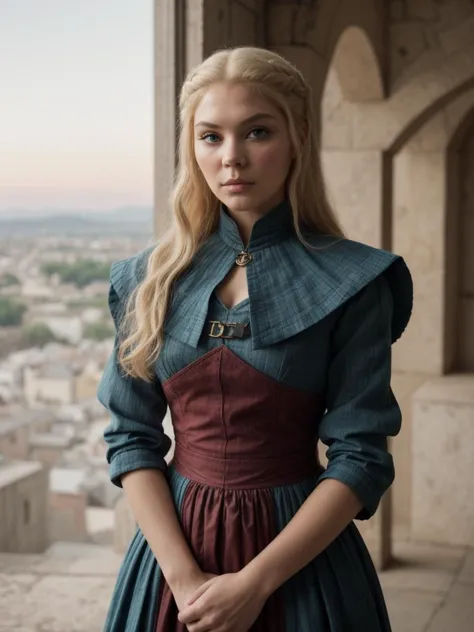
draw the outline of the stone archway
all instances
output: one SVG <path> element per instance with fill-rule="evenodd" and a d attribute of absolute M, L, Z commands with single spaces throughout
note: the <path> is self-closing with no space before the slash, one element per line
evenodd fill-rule
<path fill-rule="evenodd" d="M 381 69 L 373 47 L 366 33 L 359 26 L 349 26 L 340 36 L 334 51 L 331 65 L 337 75 L 342 95 L 345 101 L 358 103 L 372 101 L 380 101 L 385 97 Z"/>
<path fill-rule="evenodd" d="M 473 265 L 468 231 L 473 229 L 470 197 L 462 194 L 462 187 L 470 191 L 474 166 L 467 150 L 473 147 L 474 88 L 461 91 L 457 89 L 443 96 L 442 104 L 435 112 L 432 106 L 418 117 L 418 125 L 412 124 L 402 132 L 394 145 L 398 151 L 392 158 L 393 188 L 393 247 L 408 261 L 414 277 L 416 294 L 415 308 L 410 327 L 394 351 L 394 365 L 411 383 L 410 406 L 412 417 L 404 443 L 411 456 L 403 473 L 405 481 L 403 503 L 411 525 L 411 532 L 414 537 L 456 544 L 473 544 L 474 532 L 471 526 L 474 515 L 467 500 L 474 493 L 473 474 L 468 468 L 474 457 L 470 448 L 474 439 L 472 421 L 474 413 L 474 373 L 469 374 L 470 351 L 462 358 L 459 353 L 473 337 L 472 318 L 473 305 L 469 293 L 472 276 L 469 272 Z M 442 479 L 436 476 L 440 463 L 444 463 Z M 425 376 L 420 387 L 416 388 L 416 376 Z"/>
<path fill-rule="evenodd" d="M 384 95 L 381 67 L 374 48 L 365 32 L 359 27 L 349 26 L 339 36 L 333 50 L 333 56 L 328 65 L 325 84 L 321 102 L 321 145 L 324 172 L 330 198 L 337 212 L 348 237 L 376 246 L 382 246 L 383 158 L 380 150 L 357 150 L 354 144 L 354 129 L 352 125 L 352 113 L 357 104 L 382 100 Z"/>
<path fill-rule="evenodd" d="M 442 375 L 451 371 L 453 367 L 455 322 L 452 307 L 456 301 L 455 296 L 456 276 L 453 253 L 457 247 L 455 213 L 451 212 L 456 205 L 457 160 L 456 153 L 459 148 L 462 125 L 474 105 L 474 87 L 459 94 L 457 90 L 443 98 L 443 106 L 430 116 L 420 115 L 419 119 L 424 121 L 410 137 L 403 131 L 403 145 L 399 137 L 394 145 L 398 151 L 391 157 L 393 180 L 393 248 L 406 258 L 413 272 L 416 289 L 416 306 L 410 328 L 395 350 L 394 362 L 398 370 L 429 375 Z"/>

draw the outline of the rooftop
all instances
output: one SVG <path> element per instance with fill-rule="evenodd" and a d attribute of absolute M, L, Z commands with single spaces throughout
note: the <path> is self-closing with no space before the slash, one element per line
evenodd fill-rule
<path fill-rule="evenodd" d="M 72 436 L 50 433 L 36 433 L 31 436 L 29 440 L 30 446 L 35 447 L 69 448 L 73 444 L 74 440 Z"/>
<path fill-rule="evenodd" d="M 83 484 L 85 483 L 87 476 L 87 470 L 84 468 L 71 469 L 67 468 L 52 468 L 49 473 L 50 491 L 58 493 L 75 494 L 83 492 Z"/>
<path fill-rule="evenodd" d="M 33 474 L 42 470 L 43 468 L 42 464 L 38 462 L 28 461 L 12 461 L 0 459 L 0 489 L 25 478 Z"/>

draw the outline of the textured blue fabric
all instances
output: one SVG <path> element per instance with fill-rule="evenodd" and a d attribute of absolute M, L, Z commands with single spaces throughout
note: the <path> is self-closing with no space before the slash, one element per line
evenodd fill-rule
<path fill-rule="evenodd" d="M 317 235 L 305 235 L 312 248 L 307 248 L 298 240 L 292 227 L 290 209 L 286 204 L 282 204 L 255 223 L 247 249 L 254 256 L 247 269 L 253 348 L 259 349 L 289 338 L 325 318 L 377 277 L 384 274 L 394 297 L 394 309 L 392 327 L 392 342 L 401 336 L 411 315 L 413 292 L 411 276 L 403 259 L 391 253 L 349 240 Z M 224 279 L 234 264 L 236 256 L 244 246 L 235 223 L 222 208 L 219 230 L 204 243 L 190 267 L 175 284 L 173 300 L 165 327 L 166 333 L 193 347 L 197 347 L 207 316 L 209 300 L 215 287 Z M 114 264 L 111 277 L 119 296 L 128 294 L 141 276 L 150 248 L 134 257 Z M 122 278 L 118 285 L 114 282 L 116 278 Z"/>
<path fill-rule="evenodd" d="M 316 631 L 345 632 L 389 632 L 390 625 L 386 608 L 377 575 L 366 547 L 355 525 L 351 523 L 338 538 L 310 563 L 280 588 L 285 605 L 286 632 L 312 632 Z M 274 488 L 273 492 L 275 500 L 275 515 L 278 531 L 283 530 L 317 485 L 318 479 L 311 479 L 294 485 Z"/>
<path fill-rule="evenodd" d="M 171 447 L 171 440 L 163 433 L 162 422 L 168 407 L 159 381 L 153 384 L 127 376 L 119 366 L 117 358 L 119 337 L 116 333 L 113 352 L 107 363 L 98 386 L 97 395 L 98 399 L 111 415 L 111 420 L 104 432 L 104 438 L 107 444 L 107 460 L 109 464 L 109 475 L 114 484 L 121 487 L 120 477 L 126 473 L 141 468 L 150 468 L 166 470 L 165 456 Z M 119 324 L 119 314 L 122 310 L 114 285 L 110 285 L 109 304 L 117 329 Z M 128 266 L 123 268 L 127 272 Z"/>
<path fill-rule="evenodd" d="M 156 560 L 140 529 L 138 529 L 127 550 L 117 578 L 103 631 L 108 632 L 155 632 L 157 612 L 157 600 L 160 586 L 161 572 Z M 177 473 L 171 466 L 167 472 L 171 492 L 178 514 L 180 514 L 183 501 L 189 481 Z"/>
<path fill-rule="evenodd" d="M 326 395 L 327 411 L 319 425 L 319 436 L 322 442 L 329 446 L 327 456 L 329 461 L 328 468 L 322 478 L 334 478 L 350 486 L 362 502 L 365 509 L 358 517 L 367 518 L 373 515 L 383 494 L 393 482 L 394 475 L 393 458 L 387 450 L 387 437 L 398 434 L 401 424 L 401 413 L 390 386 L 391 380 L 391 317 L 393 310 L 393 298 L 383 277 L 379 277 L 368 286 L 351 303 L 339 320 L 333 334 L 330 360 L 328 368 Z"/>

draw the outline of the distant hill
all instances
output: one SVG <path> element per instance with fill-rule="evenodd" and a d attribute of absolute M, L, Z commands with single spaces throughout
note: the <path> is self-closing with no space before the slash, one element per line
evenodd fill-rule
<path fill-rule="evenodd" d="M 125 207 L 110 211 L 97 212 L 85 211 L 78 211 L 59 213 L 57 211 L 49 213 L 48 211 L 34 212 L 22 210 L 13 211 L 13 210 L 0 213 L 0 237 L 52 235 L 65 236 L 81 236 L 122 235 L 139 236 L 150 235 L 153 230 L 153 212 L 151 208 L 133 207 Z"/>

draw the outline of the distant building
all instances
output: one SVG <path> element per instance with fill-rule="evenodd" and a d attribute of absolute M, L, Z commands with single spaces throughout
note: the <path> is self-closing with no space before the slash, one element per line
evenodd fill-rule
<path fill-rule="evenodd" d="M 31 406 L 39 402 L 69 405 L 88 400 L 95 399 L 101 373 L 96 363 L 92 362 L 83 363 L 80 367 L 72 361 L 47 361 L 36 367 L 25 366 L 23 372 L 23 380 L 24 396 L 27 404 Z"/>
<path fill-rule="evenodd" d="M 86 518 L 87 496 L 84 488 L 88 474 L 86 469 L 77 469 L 55 468 L 49 471 L 49 504 L 50 512 L 49 529 L 51 541 L 67 541 L 84 542 L 89 540 Z"/>
<path fill-rule="evenodd" d="M 75 383 L 76 371 L 70 363 L 45 363 L 40 367 L 34 368 L 27 366 L 24 369 L 24 394 L 27 404 L 31 406 L 38 402 L 51 403 L 71 404 L 76 401 Z"/>
<path fill-rule="evenodd" d="M 10 461 L 0 456 L 0 551 L 11 553 L 41 553 L 49 546 L 48 527 L 48 474 L 41 464 L 36 462 Z"/>
<path fill-rule="evenodd" d="M 31 410 L 24 409 L 20 410 L 12 410 L 0 415 L 0 452 L 8 459 L 30 460 L 30 438 L 33 433 L 40 433 L 49 432 L 51 426 L 55 419 L 53 413 L 48 410 Z"/>
<path fill-rule="evenodd" d="M 24 282 L 21 287 L 21 295 L 26 298 L 54 299 L 54 291 L 52 287 L 42 284 L 39 279 L 32 279 Z"/>
<path fill-rule="evenodd" d="M 31 435 L 29 439 L 30 453 L 30 458 L 35 461 L 41 462 L 46 468 L 51 469 L 59 464 L 65 451 L 71 448 L 75 442 L 73 437 L 59 434 L 51 433 L 36 433 Z"/>
<path fill-rule="evenodd" d="M 90 362 L 84 366 L 82 370 L 78 371 L 75 377 L 75 395 L 77 403 L 87 400 L 96 400 L 97 389 L 102 373 L 98 368 L 97 364 Z"/>

